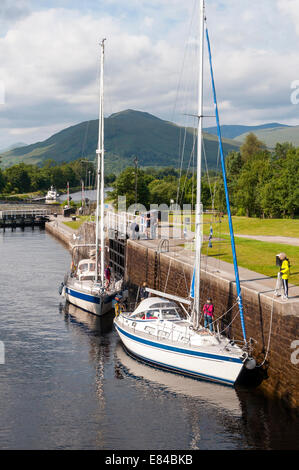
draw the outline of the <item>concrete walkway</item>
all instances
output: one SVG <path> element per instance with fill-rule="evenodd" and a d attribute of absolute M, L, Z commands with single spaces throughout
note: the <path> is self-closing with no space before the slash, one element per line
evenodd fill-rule
<path fill-rule="evenodd" d="M 272 236 L 252 235 L 235 234 L 235 237 L 251 239 L 258 240 L 258 241 L 274 243 L 281 244 L 285 244 L 295 246 L 299 246 L 299 238 L 290 237 Z"/>
<path fill-rule="evenodd" d="M 46 223 L 46 230 L 56 237 L 62 241 L 67 245 L 70 250 L 75 243 L 75 238 L 73 237 L 77 235 L 77 230 L 71 228 L 62 222 L 68 222 L 72 221 L 72 217 L 65 217 L 62 215 L 58 215 L 55 218 L 52 214 L 50 217 L 50 221 Z"/>
<path fill-rule="evenodd" d="M 274 297 L 277 278 L 267 276 L 239 267 L 239 272 L 241 287 L 247 289 L 257 292 L 259 295 L 264 296 L 270 301 L 277 302 L 281 304 L 285 304 L 284 310 L 286 314 L 299 315 L 299 286 L 289 285 L 289 301 L 282 300 L 282 297 Z M 235 281 L 234 267 L 232 264 L 210 257 L 202 255 L 201 269 L 203 273 L 206 271 L 219 277 L 234 283 Z M 169 241 L 169 252 L 163 251 L 163 255 L 192 267 L 194 266 L 194 251 L 185 248 L 184 246 L 188 240 L 176 238 Z M 154 240 L 141 240 L 137 243 L 154 250 L 159 250 L 160 239 Z"/>
<path fill-rule="evenodd" d="M 247 289 L 252 290 L 274 302 L 287 305 L 283 310 L 288 314 L 294 314 L 299 316 L 299 286 L 289 285 L 289 301 L 283 301 L 281 297 L 274 297 L 274 293 L 276 284 L 276 278 L 270 277 L 239 267 L 239 272 L 241 287 Z M 167 257 L 185 264 L 192 268 L 194 264 L 194 252 L 191 247 L 194 236 L 192 232 L 187 232 L 187 238 L 181 238 L 181 229 L 177 227 L 170 227 L 163 223 L 163 227 L 158 229 L 157 234 L 159 238 L 152 240 L 142 239 L 137 242 L 146 247 L 155 251 L 161 249 L 161 239 L 168 238 L 169 232 L 173 236 L 169 240 L 169 251 L 165 252 L 163 248 L 163 254 Z M 67 226 L 63 222 L 72 220 L 72 217 L 67 218 L 59 214 L 57 217 L 51 216 L 50 220 L 47 224 L 49 231 L 66 243 L 70 248 L 77 243 L 74 238 L 78 231 Z M 232 264 L 210 257 L 202 255 L 202 260 L 201 269 L 231 282 L 235 282 L 234 268 Z"/>

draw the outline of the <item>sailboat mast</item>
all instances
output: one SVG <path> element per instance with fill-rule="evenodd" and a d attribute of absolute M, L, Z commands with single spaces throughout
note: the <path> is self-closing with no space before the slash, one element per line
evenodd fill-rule
<path fill-rule="evenodd" d="M 195 273 L 194 306 L 194 310 L 193 323 L 195 327 L 199 327 L 200 299 L 200 280 L 201 258 L 202 233 L 201 220 L 202 215 L 201 192 L 201 178 L 202 144 L 203 122 L 202 124 L 203 116 L 203 73 L 204 51 L 204 18 L 205 14 L 204 9 L 205 9 L 204 0 L 200 0 L 200 36 L 199 59 L 198 97 L 198 118 L 197 141 L 197 185 L 196 208 L 196 221 L 195 254 Z"/>
<path fill-rule="evenodd" d="M 103 77 L 104 67 L 104 45 L 105 39 L 103 39 L 101 43 L 101 53 L 100 76 L 100 94 L 99 115 L 98 144 L 96 152 L 97 156 L 97 195 L 96 218 L 96 281 L 98 281 L 98 271 L 99 249 L 99 237 L 101 242 L 100 271 L 100 278 L 103 286 L 104 282 L 104 120 L 103 105 L 104 83 Z M 99 223 L 99 219 L 101 216 L 100 225 Z"/>
<path fill-rule="evenodd" d="M 101 111 L 102 115 L 101 116 L 101 212 L 100 210 L 101 216 L 100 222 L 101 244 L 101 268 L 100 272 L 102 285 L 104 286 L 104 264 L 105 248 L 104 225 L 104 167 L 104 51 L 104 45 L 105 39 L 103 39 L 102 44 L 102 58 L 101 65 L 102 63 L 101 78 L 101 103 L 102 101 Z"/>

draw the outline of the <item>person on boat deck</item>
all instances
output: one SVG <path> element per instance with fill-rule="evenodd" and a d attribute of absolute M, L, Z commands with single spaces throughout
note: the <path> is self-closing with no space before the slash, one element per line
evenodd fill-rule
<path fill-rule="evenodd" d="M 112 302 L 112 306 L 113 306 L 115 312 L 115 316 L 118 316 L 120 312 L 120 306 L 121 296 L 115 296 L 115 297 Z"/>
<path fill-rule="evenodd" d="M 109 265 L 107 265 L 105 269 L 105 272 L 104 272 L 106 280 L 106 287 L 108 287 L 110 283 L 111 275 L 111 271 L 109 267 Z"/>
<path fill-rule="evenodd" d="M 214 311 L 214 307 L 212 301 L 213 300 L 209 298 L 206 303 L 205 303 L 203 308 L 204 318 L 204 326 L 205 328 L 209 327 L 210 331 L 213 332 L 213 327 L 212 322 L 213 324 Z"/>
<path fill-rule="evenodd" d="M 71 265 L 71 277 L 73 277 L 76 272 L 77 267 L 76 266 L 74 262 L 74 260 L 72 260 Z"/>
<path fill-rule="evenodd" d="M 288 300 L 288 281 L 290 273 L 290 263 L 285 253 L 280 253 L 279 258 L 282 262 L 280 269 L 280 272 L 282 276 L 283 287 L 284 289 L 284 294 L 282 298 L 284 300 Z"/>
<path fill-rule="evenodd" d="M 145 319 L 149 320 L 158 319 L 157 312 L 150 312 L 152 311 L 145 313 L 144 314 L 142 317 L 143 321 Z"/>

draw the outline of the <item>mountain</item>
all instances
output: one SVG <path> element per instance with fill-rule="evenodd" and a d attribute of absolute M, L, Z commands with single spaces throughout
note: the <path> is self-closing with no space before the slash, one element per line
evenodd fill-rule
<path fill-rule="evenodd" d="M 263 141 L 268 148 L 271 149 L 275 148 L 277 143 L 286 143 L 284 142 L 292 143 L 295 147 L 299 147 L 299 126 L 287 127 L 283 126 L 271 129 L 261 129 L 254 132 L 254 133 L 259 140 Z M 236 141 L 242 143 L 245 139 L 248 133 L 244 133 L 236 138 Z"/>
<path fill-rule="evenodd" d="M 176 125 L 145 112 L 126 110 L 112 115 L 105 119 L 105 164 L 107 173 L 111 172 L 117 173 L 126 167 L 134 164 L 134 157 L 138 157 L 139 165 L 143 167 L 153 166 L 162 167 L 168 166 L 179 167 L 179 147 L 184 138 L 185 129 Z M 18 148 L 2 154 L 2 168 L 21 162 L 40 165 L 48 159 L 52 159 L 58 162 L 67 162 L 81 158 L 86 158 L 94 161 L 98 137 L 98 120 L 91 120 L 67 128 L 53 135 L 44 141 Z M 209 134 L 204 134 L 205 152 L 210 168 L 215 168 L 217 164 L 218 148 L 217 137 Z M 186 129 L 185 158 L 184 167 L 188 166 L 193 146 L 193 129 Z M 225 154 L 240 147 L 239 143 L 232 140 L 224 139 L 223 141 Z"/>
<path fill-rule="evenodd" d="M 223 138 L 239 140 L 238 137 L 251 132 L 256 133 L 256 131 L 266 129 L 287 128 L 291 126 L 289 126 L 277 123 L 269 123 L 261 125 L 255 126 L 233 125 L 225 125 L 221 126 L 221 133 Z M 203 129 L 208 133 L 213 135 L 217 135 L 217 127 L 210 127 Z"/>

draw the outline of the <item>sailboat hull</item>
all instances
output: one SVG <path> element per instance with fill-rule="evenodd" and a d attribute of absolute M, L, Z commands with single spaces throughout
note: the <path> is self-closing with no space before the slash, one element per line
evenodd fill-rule
<path fill-rule="evenodd" d="M 243 367 L 243 362 L 241 358 L 226 356 L 222 356 L 187 346 L 183 345 L 172 345 L 170 341 L 165 342 L 157 341 L 153 338 L 147 338 L 143 335 L 136 334 L 133 329 L 127 328 L 119 324 L 116 318 L 114 323 L 121 340 L 129 352 L 149 363 L 161 367 L 174 371 L 178 373 L 195 377 L 232 386 L 234 385 Z"/>
<path fill-rule="evenodd" d="M 83 291 L 78 289 L 72 288 L 66 286 L 65 291 L 65 296 L 67 301 L 73 305 L 93 314 L 99 316 L 103 315 L 109 312 L 112 308 L 112 297 L 108 296 L 91 295 Z"/>

